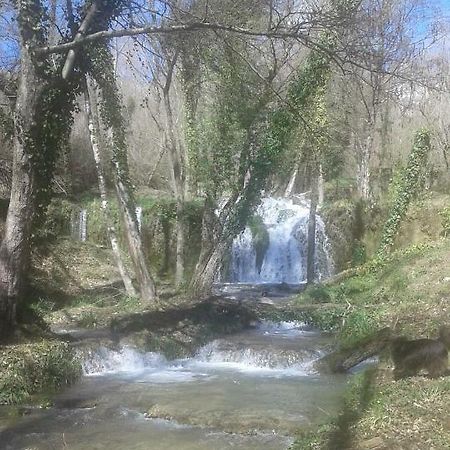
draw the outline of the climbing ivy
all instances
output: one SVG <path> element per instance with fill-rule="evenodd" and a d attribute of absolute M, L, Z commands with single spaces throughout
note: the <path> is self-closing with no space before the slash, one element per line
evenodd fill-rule
<path fill-rule="evenodd" d="M 50 31 L 51 26 L 48 13 L 42 2 L 35 0 L 23 0 L 17 3 L 17 20 L 23 43 L 23 51 L 29 52 L 36 76 L 38 86 L 27 86 L 26 89 L 36 89 L 39 95 L 31 127 L 28 132 L 22 132 L 21 139 L 30 162 L 33 168 L 35 211 L 33 218 L 34 235 L 38 234 L 37 229 L 44 223 L 45 213 L 53 194 L 52 185 L 55 166 L 59 156 L 68 148 L 68 140 L 73 121 L 73 112 L 75 108 L 75 100 L 79 84 L 76 76 L 68 82 L 61 81 L 60 71 L 64 62 L 64 56 L 58 55 L 42 58 L 35 54 L 32 49 L 46 45 Z M 16 116 L 14 126 L 20 130 L 22 117 Z M 14 130 L 8 130 L 11 135 Z"/>
<path fill-rule="evenodd" d="M 409 206 L 414 197 L 419 191 L 421 179 L 427 158 L 431 148 L 431 141 L 430 132 L 423 128 L 416 133 L 412 150 L 410 154 L 407 166 L 399 182 L 396 194 L 394 198 L 390 213 L 383 230 L 380 246 L 377 253 L 377 258 L 383 258 L 391 251 L 393 244 L 401 223 L 407 212 Z"/>

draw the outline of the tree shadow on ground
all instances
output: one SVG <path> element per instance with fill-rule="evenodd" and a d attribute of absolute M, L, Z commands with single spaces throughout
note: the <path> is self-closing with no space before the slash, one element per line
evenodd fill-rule
<path fill-rule="evenodd" d="M 328 436 L 326 450 L 346 450 L 354 448 L 353 435 L 353 427 L 361 418 L 368 406 L 374 395 L 374 388 L 378 370 L 376 367 L 367 369 L 363 375 L 363 379 L 361 385 L 358 390 L 358 397 L 351 402 L 347 400 L 343 410 L 336 421 L 336 425 Z"/>

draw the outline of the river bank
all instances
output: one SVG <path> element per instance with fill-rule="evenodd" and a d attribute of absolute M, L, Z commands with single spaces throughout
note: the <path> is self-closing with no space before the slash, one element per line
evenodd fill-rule
<path fill-rule="evenodd" d="M 411 339 L 423 337 L 436 337 L 438 328 L 450 322 L 450 280 L 448 276 L 450 245 L 446 239 L 397 251 L 385 260 L 376 260 L 333 281 L 310 288 L 295 300 L 296 309 L 303 311 L 305 306 L 314 303 L 323 306 L 312 310 L 311 320 L 324 329 L 333 330 L 336 334 L 338 346 L 342 348 L 356 346 L 368 336 L 385 327 L 389 327 L 398 335 L 404 335 Z M 399 381 L 393 381 L 392 364 L 388 349 L 379 355 L 379 361 L 376 366 L 353 377 L 346 395 L 341 413 L 328 424 L 309 434 L 301 435 L 293 449 L 405 449 L 447 449 L 450 441 L 450 377 L 443 377 L 433 380 L 420 375 Z"/>

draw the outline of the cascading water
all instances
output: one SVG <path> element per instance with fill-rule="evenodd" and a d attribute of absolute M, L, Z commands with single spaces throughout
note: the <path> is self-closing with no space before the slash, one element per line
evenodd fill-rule
<path fill-rule="evenodd" d="M 136 209 L 136 215 L 138 226 L 138 230 L 141 231 L 142 227 L 142 216 L 143 210 L 141 206 L 137 206 Z"/>
<path fill-rule="evenodd" d="M 74 239 L 78 241 L 85 242 L 87 239 L 87 234 L 88 230 L 87 226 L 88 218 L 88 214 L 86 209 L 81 209 L 73 212 L 72 214 L 70 226 L 71 230 L 71 234 Z M 143 210 L 141 206 L 137 206 L 135 211 L 139 232 L 142 228 L 142 220 Z"/>
<path fill-rule="evenodd" d="M 145 378 L 154 382 L 192 381 L 201 377 L 207 378 L 216 374 L 217 370 L 231 370 L 254 375 L 258 374 L 266 376 L 305 376 L 314 373 L 313 362 L 323 355 L 323 351 L 309 347 L 307 337 L 317 337 L 317 332 L 309 331 L 302 322 L 283 322 L 278 324 L 269 322 L 263 322 L 251 333 L 247 333 L 253 338 L 246 342 L 242 342 L 242 336 L 236 339 L 232 337 L 225 339 L 218 339 L 207 344 L 203 347 L 191 358 L 185 358 L 169 361 L 162 354 L 150 352 L 145 354 L 127 346 L 114 350 L 103 347 L 97 349 L 84 356 L 83 370 L 86 375 L 93 375 L 123 373 L 142 377 L 145 373 Z M 295 340 L 302 336 L 304 347 Z M 274 346 L 276 340 L 280 341 Z"/>
<path fill-rule="evenodd" d="M 87 238 L 87 209 L 82 209 L 73 212 L 71 220 L 71 233 L 73 238 L 81 242 L 85 242 Z"/>
<path fill-rule="evenodd" d="M 307 202 L 294 203 L 292 199 L 268 197 L 263 199 L 257 210 L 257 214 L 262 220 L 263 225 L 267 231 L 268 243 L 263 249 L 257 247 L 251 229 L 248 227 L 233 240 L 229 281 L 241 283 L 277 283 L 300 284 L 306 281 L 309 207 Z M 324 279 L 332 274 L 332 261 L 329 253 L 324 224 L 321 218 L 317 214 L 316 219 L 316 243 L 315 269 L 317 279 Z M 257 255 L 263 250 L 264 255 Z"/>

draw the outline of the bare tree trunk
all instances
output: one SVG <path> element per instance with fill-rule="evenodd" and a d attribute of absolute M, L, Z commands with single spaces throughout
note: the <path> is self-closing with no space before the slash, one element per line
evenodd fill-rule
<path fill-rule="evenodd" d="M 92 80 L 86 76 L 85 101 L 85 108 L 88 116 L 89 132 L 91 143 L 93 153 L 97 171 L 99 189 L 102 202 L 101 204 L 107 226 L 107 231 L 113 253 L 114 259 L 122 279 L 127 295 L 131 297 L 136 297 L 137 295 L 130 276 L 123 262 L 116 232 L 111 215 L 107 194 L 106 184 L 101 155 L 101 151 L 100 147 L 104 148 L 104 145 L 101 145 L 101 133 L 99 117 L 98 113 L 95 87 Z"/>
<path fill-rule="evenodd" d="M 324 183 L 323 168 L 321 163 L 319 166 L 318 189 L 318 205 L 319 209 L 323 204 L 324 200 Z"/>
<path fill-rule="evenodd" d="M 224 257 L 225 253 L 228 248 L 228 242 L 219 242 L 210 248 L 207 254 L 204 254 L 196 268 L 196 271 L 192 281 L 190 290 L 193 295 L 198 298 L 204 298 L 211 294 L 213 284 Z"/>
<path fill-rule="evenodd" d="M 318 174 L 314 171 L 311 178 L 311 196 L 309 216 L 308 227 L 307 259 L 307 284 L 313 283 L 315 278 L 315 264 L 316 242 L 316 216 L 318 201 L 318 186 L 319 178 Z"/>
<path fill-rule="evenodd" d="M 36 115 L 38 106 L 44 87 L 44 81 L 37 75 L 31 56 L 29 47 L 22 36 L 21 55 L 21 71 L 14 117 L 14 153 L 12 186 L 4 237 L 0 247 L 0 335 L 8 335 L 14 326 L 16 318 L 16 307 L 22 293 L 29 264 L 31 225 L 35 209 L 35 194 L 36 172 L 33 160 L 35 150 L 34 141 L 34 128 L 39 119 Z"/>
<path fill-rule="evenodd" d="M 140 288 L 140 295 L 143 300 L 152 300 L 157 296 L 155 284 L 153 279 L 148 269 L 147 265 L 141 237 L 138 226 L 136 214 L 136 207 L 134 199 L 130 190 L 131 183 L 129 177 L 126 155 L 114 145 L 114 152 L 115 182 L 116 193 L 119 203 L 119 208 L 122 218 L 124 224 L 128 247 L 138 283 Z"/>
<path fill-rule="evenodd" d="M 294 169 L 288 184 L 284 193 L 284 197 L 286 198 L 291 196 L 298 174 L 299 168 L 299 166 L 298 161 L 295 165 Z"/>

